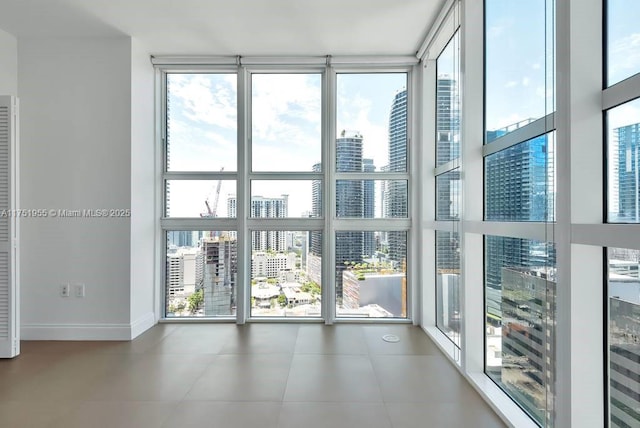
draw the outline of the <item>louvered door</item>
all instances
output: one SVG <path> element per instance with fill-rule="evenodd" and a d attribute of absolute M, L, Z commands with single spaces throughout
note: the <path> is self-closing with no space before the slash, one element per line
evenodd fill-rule
<path fill-rule="evenodd" d="M 18 138 L 17 99 L 11 96 L 0 96 L 0 358 L 11 358 L 19 354 L 20 350 L 19 337 L 19 302 L 17 250 L 17 232 L 19 218 L 16 214 L 17 188 L 17 142 Z"/>

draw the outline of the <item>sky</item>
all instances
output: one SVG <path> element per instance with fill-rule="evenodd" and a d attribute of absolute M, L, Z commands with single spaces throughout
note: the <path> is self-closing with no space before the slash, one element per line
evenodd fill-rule
<path fill-rule="evenodd" d="M 537 0 L 487 0 L 486 21 L 486 130 L 496 130 L 530 118 L 539 118 L 553 111 L 552 101 L 553 87 L 552 71 L 553 67 L 552 57 L 545 55 L 546 45 L 552 41 L 547 35 L 552 24 L 545 9 L 545 1 Z"/>
<path fill-rule="evenodd" d="M 550 32 L 553 22 L 550 12 L 552 2 L 539 0 L 493 0 L 487 3 L 487 49 L 486 130 L 495 130 L 528 118 L 539 118 L 554 110 L 553 101 L 553 60 L 545 52 L 545 41 L 551 42 Z M 640 2 L 636 0 L 608 0 L 607 50 L 605 60 L 608 74 L 607 85 L 610 86 L 640 72 Z M 640 102 L 636 100 L 614 108 L 607 113 L 608 140 L 615 143 L 609 145 L 609 159 L 613 159 L 613 153 L 616 149 L 614 131 L 618 127 L 640 122 Z M 615 172 L 610 168 L 608 181 L 610 194 L 614 193 Z"/>
<path fill-rule="evenodd" d="M 252 112 L 251 117 L 252 161 L 253 171 L 268 172 L 312 171 L 313 165 L 321 161 L 321 74 L 254 74 L 252 80 Z M 168 124 L 169 154 L 169 171 L 236 171 L 237 154 L 236 145 L 236 76 L 232 74 L 171 74 L 168 78 L 169 119 Z M 378 74 L 339 74 L 337 80 L 337 133 L 343 129 L 360 132 L 363 136 L 363 153 L 365 158 L 372 158 L 377 170 L 388 163 L 388 124 L 390 110 L 395 94 L 407 87 L 407 76 L 404 72 Z M 218 180 L 199 182 L 177 180 L 170 183 L 169 207 L 171 216 L 196 216 L 206 212 L 205 199 L 213 206 Z M 289 194 L 289 216 L 296 217 L 311 209 L 311 181 L 296 180 L 288 182 L 261 181 L 252 183 L 252 194 L 267 197 L 279 197 L 283 194 Z M 229 194 L 235 194 L 235 183 L 232 179 L 221 182 L 217 213 L 221 217 L 226 216 L 226 202 Z"/>
<path fill-rule="evenodd" d="M 538 118 L 554 110 L 552 99 L 554 83 L 552 73 L 554 64 L 551 56 L 545 56 L 545 39 L 549 46 L 547 50 L 551 52 L 551 30 L 554 24 L 551 12 L 552 0 L 492 0 L 487 2 L 486 24 L 487 30 L 487 53 L 486 128 L 492 131 L 529 118 Z M 608 0 L 608 15 L 608 84 L 612 85 L 633 75 L 640 71 L 640 2 L 636 0 Z M 628 105 L 620 109 L 610 121 L 612 128 L 640 122 L 640 109 L 635 105 Z"/>
<path fill-rule="evenodd" d="M 486 128 L 492 131 L 529 118 L 539 118 L 554 110 L 553 97 L 554 82 L 551 29 L 553 25 L 550 0 L 492 0 L 487 3 L 487 23 Z M 321 98 L 321 79 L 319 74 L 298 74 L 276 75 L 259 74 L 252 77 L 252 119 L 253 163 L 255 171 L 308 171 L 320 160 Z M 171 74 L 169 78 L 169 112 L 170 171 L 236 171 L 236 74 Z M 377 170 L 388 162 L 388 117 L 394 95 L 407 86 L 405 73 L 361 75 L 339 74 L 337 82 L 337 133 L 343 129 L 360 132 L 364 137 L 364 157 L 373 158 Z M 636 0 L 609 0 L 608 72 L 611 85 L 640 71 L 640 2 Z M 206 211 L 204 200 L 215 201 L 216 180 L 208 182 L 171 183 L 171 216 L 196 216 Z M 311 209 L 311 182 L 293 182 L 288 185 L 263 182 L 255 183 L 252 193 L 266 197 L 279 197 L 283 192 L 290 195 L 290 216 L 296 216 Z M 640 103 L 636 101 L 617 107 L 608 115 L 609 137 L 612 142 L 613 128 L 640 122 Z M 226 195 L 235 193 L 235 182 L 223 180 L 217 209 L 220 216 L 226 215 Z"/>

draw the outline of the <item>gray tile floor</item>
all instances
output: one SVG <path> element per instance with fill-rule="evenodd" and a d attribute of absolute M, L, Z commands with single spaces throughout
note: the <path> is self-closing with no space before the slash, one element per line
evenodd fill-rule
<path fill-rule="evenodd" d="M 12 360 L 0 360 L 0 428 L 44 427 L 116 427 L 317 428 L 409 428 L 504 427 L 501 421 L 473 390 L 419 328 L 407 325 L 372 325 L 260 324 L 241 326 L 230 324 L 160 324 L 131 342 L 22 342 L 22 355 Z M 381 340 L 384 333 L 400 336 L 400 343 L 389 343 Z"/>

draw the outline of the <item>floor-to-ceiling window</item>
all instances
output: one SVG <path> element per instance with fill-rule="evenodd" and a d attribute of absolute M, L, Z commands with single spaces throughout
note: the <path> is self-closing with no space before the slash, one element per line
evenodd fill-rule
<path fill-rule="evenodd" d="M 337 317 L 408 318 L 407 295 L 407 266 L 409 171 L 408 166 L 409 128 L 409 75 L 405 72 L 355 73 L 339 72 L 336 77 L 335 192 L 335 208 L 333 214 L 336 218 L 335 245 L 335 300 Z"/>
<path fill-rule="evenodd" d="M 640 79 L 640 29 L 637 23 L 640 16 L 640 3 L 628 0 L 606 0 L 604 6 L 606 19 L 605 68 L 603 99 L 604 98 L 606 171 L 606 223 L 618 223 L 628 233 L 633 233 L 631 225 L 640 223 L 640 170 L 638 166 L 640 146 L 640 104 L 638 86 Z M 638 269 L 640 265 L 640 248 L 621 248 L 610 246 L 606 252 L 606 310 L 608 401 L 608 422 L 611 427 L 625 428 L 640 426 L 640 278 Z"/>
<path fill-rule="evenodd" d="M 373 59 L 365 66 L 349 60 L 308 58 L 285 61 L 243 58 L 244 64 L 204 65 L 165 64 L 158 66 L 162 144 L 162 209 L 164 317 L 168 318 L 269 319 L 279 318 L 328 320 L 362 318 L 411 319 L 410 256 L 410 160 L 412 84 L 411 71 L 416 60 L 386 58 L 381 66 Z"/>
<path fill-rule="evenodd" d="M 460 132 L 460 97 L 461 85 L 460 60 L 460 34 L 456 31 L 436 60 L 435 103 L 435 166 L 435 220 L 447 228 L 435 231 L 436 289 L 436 325 L 453 343 L 456 347 L 460 348 L 460 322 L 461 318 L 460 295 L 460 234 L 459 227 L 461 215 L 460 147 L 461 143 Z"/>
<path fill-rule="evenodd" d="M 555 367 L 555 327 L 556 260 L 553 230 L 545 225 L 555 220 L 555 172 L 554 75 L 554 1 L 523 1 L 485 0 L 485 123 L 484 170 L 484 221 L 499 224 L 500 234 L 484 234 L 485 328 L 485 373 L 540 426 L 553 425 Z"/>
<path fill-rule="evenodd" d="M 250 112 L 249 167 L 246 176 L 249 182 L 248 216 L 250 267 L 250 317 L 321 317 L 322 285 L 322 220 L 324 216 L 322 204 L 323 163 L 322 150 L 322 98 L 325 72 L 319 70 L 296 73 L 264 72 L 259 70 L 250 72 Z"/>
<path fill-rule="evenodd" d="M 163 138 L 164 142 L 163 163 L 163 236 L 166 244 L 164 277 L 165 317 L 235 317 L 237 293 L 237 223 L 235 205 L 229 201 L 236 193 L 237 179 L 237 74 L 230 70 L 220 70 L 215 72 L 171 72 L 163 75 Z"/>

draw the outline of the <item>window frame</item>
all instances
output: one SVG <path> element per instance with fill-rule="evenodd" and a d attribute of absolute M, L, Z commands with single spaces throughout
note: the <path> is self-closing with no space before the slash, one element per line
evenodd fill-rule
<path fill-rule="evenodd" d="M 608 155 L 611 142 L 609 138 L 610 133 L 608 113 L 615 108 L 640 99 L 640 71 L 611 85 L 608 84 L 609 70 L 609 10 L 608 5 L 610 0 L 602 0 L 602 89 L 601 93 L 602 101 L 602 142 L 603 158 L 602 165 L 603 171 L 602 224 L 597 231 L 599 236 L 594 239 L 593 245 L 602 245 L 603 257 L 602 267 L 603 277 L 603 293 L 602 297 L 603 305 L 603 355 L 604 401 L 603 405 L 604 413 L 604 422 L 607 426 L 611 426 L 611 402 L 610 347 L 609 272 L 609 256 L 608 252 L 610 248 L 623 248 L 640 250 L 640 245 L 629 236 L 637 236 L 634 232 L 640 229 L 640 220 L 632 222 L 613 221 L 610 215 L 609 204 L 613 196 L 609 192 L 609 172 L 613 166 Z M 640 199 L 635 203 L 640 203 Z"/>
<path fill-rule="evenodd" d="M 155 60 L 158 136 L 156 193 L 158 197 L 156 205 L 159 236 L 156 266 L 159 271 L 160 292 L 158 302 L 160 319 L 173 321 L 234 321 L 238 323 L 265 321 L 308 321 L 328 323 L 354 321 L 353 318 L 336 318 L 335 297 L 335 232 L 340 231 L 358 230 L 379 231 L 405 231 L 407 235 L 407 264 L 412 270 L 414 264 L 411 260 L 413 203 L 412 164 L 411 156 L 414 127 L 415 79 L 414 70 L 418 61 L 416 57 L 322 57 L 318 58 L 292 57 L 229 57 L 193 58 L 193 65 L 188 58 L 169 58 Z M 335 165 L 336 105 L 336 81 L 338 73 L 407 73 L 407 172 L 336 173 Z M 167 133 L 167 75 L 171 73 L 237 73 L 237 171 L 184 172 L 180 171 L 167 171 L 166 155 Z M 252 114 L 251 91 L 253 74 L 321 73 L 321 172 L 303 171 L 251 171 Z M 215 318 L 166 318 L 166 262 L 167 255 L 166 232 L 173 230 L 230 230 L 236 232 L 238 245 L 237 306 L 236 316 Z M 251 232 L 258 231 L 320 231 L 323 237 L 322 248 L 322 309 L 320 318 L 252 317 L 250 309 Z M 407 204 L 408 212 L 407 218 L 393 219 L 338 219 L 335 214 L 335 184 L 338 179 L 372 179 L 381 180 L 402 179 L 408 182 Z M 204 179 L 215 180 L 232 179 L 236 181 L 237 214 L 235 218 L 192 218 L 166 217 L 165 181 L 170 180 Z M 271 219 L 250 217 L 251 180 L 322 180 L 322 216 L 315 218 L 294 217 Z M 414 305 L 411 270 L 407 270 L 407 317 L 402 319 L 392 318 L 376 318 L 376 322 L 413 322 Z M 365 321 L 357 317 L 355 321 Z"/>

